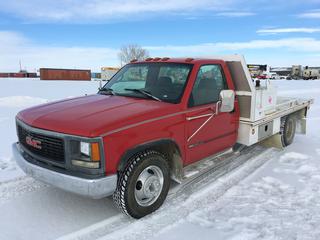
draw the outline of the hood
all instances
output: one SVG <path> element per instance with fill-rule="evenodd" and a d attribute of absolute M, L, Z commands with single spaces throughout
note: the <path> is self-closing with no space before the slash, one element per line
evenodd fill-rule
<path fill-rule="evenodd" d="M 54 102 L 26 109 L 18 113 L 17 118 L 29 125 L 33 127 L 63 133 L 87 137 L 96 137 L 108 132 L 125 126 L 172 113 L 176 110 L 175 104 L 154 101 L 147 99 L 118 96 L 101 95 L 97 94 L 88 96 L 81 97 Z"/>

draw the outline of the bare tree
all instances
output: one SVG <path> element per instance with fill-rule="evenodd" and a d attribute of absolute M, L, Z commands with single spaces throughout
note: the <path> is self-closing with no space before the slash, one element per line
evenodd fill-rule
<path fill-rule="evenodd" d="M 145 49 L 144 49 L 140 46 L 136 44 L 130 44 L 128 45 L 123 46 L 120 48 L 120 52 L 118 54 L 119 59 L 121 63 L 121 65 L 126 64 L 135 59 L 140 60 L 142 60 L 148 57 L 149 57 L 149 52 Z"/>

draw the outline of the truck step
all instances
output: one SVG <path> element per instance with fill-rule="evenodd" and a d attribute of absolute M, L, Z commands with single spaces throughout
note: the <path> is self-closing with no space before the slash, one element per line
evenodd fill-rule
<path fill-rule="evenodd" d="M 229 149 L 216 155 L 208 157 L 194 164 L 192 164 L 184 168 L 184 171 L 183 182 L 197 177 L 204 174 L 209 171 L 216 168 L 222 164 L 227 159 L 235 155 L 236 154 L 231 148 Z"/>
<path fill-rule="evenodd" d="M 218 155 L 202 160 L 198 163 L 187 167 L 184 170 L 185 174 L 183 179 L 181 183 L 179 183 L 172 181 L 171 187 L 169 191 L 168 196 L 172 197 L 184 191 L 188 188 L 196 188 L 197 184 L 209 179 L 213 181 L 237 168 L 244 164 L 246 162 L 268 151 L 269 149 L 260 145 L 254 145 L 249 147 L 243 147 L 241 146 L 236 149 L 230 149 Z"/>

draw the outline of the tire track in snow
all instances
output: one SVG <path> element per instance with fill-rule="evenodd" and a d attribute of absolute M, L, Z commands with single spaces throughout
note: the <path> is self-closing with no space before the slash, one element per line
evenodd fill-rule
<path fill-rule="evenodd" d="M 120 214 L 110 219 L 99 222 L 81 230 L 59 238 L 59 240 L 79 240 L 94 239 L 105 240 L 113 239 L 117 240 L 126 239 L 148 239 L 165 229 L 171 228 L 175 223 L 187 217 L 193 211 L 200 208 L 210 201 L 218 199 L 231 188 L 247 177 L 269 160 L 270 160 L 279 152 L 273 149 L 267 149 L 257 156 L 250 156 L 251 152 L 238 156 L 243 158 L 244 163 L 239 166 L 232 164 L 226 169 L 229 171 L 221 174 L 210 173 L 204 178 L 198 182 L 190 186 L 183 189 L 183 192 L 169 197 L 163 206 L 156 212 L 139 220 L 132 219 Z M 257 145 L 252 151 L 256 153 L 255 149 L 262 149 Z"/>

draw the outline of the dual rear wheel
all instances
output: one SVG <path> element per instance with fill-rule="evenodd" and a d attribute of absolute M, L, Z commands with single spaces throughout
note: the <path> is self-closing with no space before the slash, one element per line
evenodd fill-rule
<path fill-rule="evenodd" d="M 296 120 L 294 116 L 292 115 L 290 115 L 285 117 L 281 120 L 280 132 L 282 145 L 284 147 L 285 147 L 289 145 L 293 142 L 295 136 L 296 128 Z"/>

